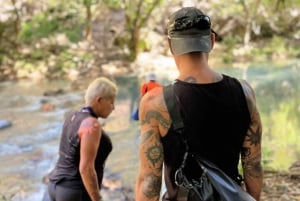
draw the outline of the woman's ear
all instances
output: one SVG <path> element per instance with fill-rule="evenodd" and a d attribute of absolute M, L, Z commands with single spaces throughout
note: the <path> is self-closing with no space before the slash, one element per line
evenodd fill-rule
<path fill-rule="evenodd" d="M 103 97 L 98 96 L 96 100 L 98 101 L 96 102 L 101 102 L 102 98 Z"/>

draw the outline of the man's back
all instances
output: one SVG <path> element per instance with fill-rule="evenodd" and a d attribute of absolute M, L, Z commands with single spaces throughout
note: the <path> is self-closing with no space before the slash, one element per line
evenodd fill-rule
<path fill-rule="evenodd" d="M 205 158 L 213 162 L 225 172 L 233 179 L 238 182 L 238 172 L 237 168 L 239 160 L 240 150 L 250 121 L 250 117 L 245 97 L 239 81 L 228 76 L 224 75 L 222 80 L 218 82 L 206 84 L 199 84 L 177 81 L 174 85 L 174 92 L 177 98 L 176 103 L 180 109 L 185 126 L 184 135 L 189 146 L 189 151 Z M 166 136 L 162 138 L 164 150 L 164 156 L 166 168 L 166 175 L 170 175 L 166 179 L 170 197 L 168 199 L 177 194 L 177 188 L 169 188 L 177 185 L 169 179 L 175 177 L 175 172 L 179 167 L 183 159 L 183 154 L 185 150 L 185 146 L 180 143 L 181 139 L 171 128 Z M 197 167 L 191 165 L 186 172 L 188 177 L 192 178 L 196 178 L 201 172 Z"/>

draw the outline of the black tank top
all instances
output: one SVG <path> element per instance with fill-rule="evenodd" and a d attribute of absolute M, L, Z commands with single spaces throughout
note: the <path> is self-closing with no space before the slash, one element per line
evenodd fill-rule
<path fill-rule="evenodd" d="M 235 180 L 238 173 L 238 168 L 239 156 L 244 138 L 250 122 L 250 117 L 243 89 L 238 80 L 225 75 L 223 75 L 223 79 L 219 82 L 207 84 L 198 84 L 188 83 L 177 80 L 174 84 L 174 92 L 178 97 L 180 110 L 185 126 L 185 139 L 187 139 L 190 151 L 210 160 L 231 177 Z M 179 136 L 173 133 L 171 127 L 166 136 L 161 139 L 164 147 L 165 165 L 165 180 L 168 194 L 165 196 L 165 200 L 176 200 L 177 189 L 174 180 L 174 175 L 181 163 L 185 148 Z M 188 172 L 188 177 L 195 177 L 200 171 L 192 166 Z"/>
<path fill-rule="evenodd" d="M 85 118 L 92 116 L 90 113 L 86 112 L 79 111 L 68 116 L 65 121 L 63 127 L 59 150 L 59 157 L 56 166 L 50 174 L 50 181 L 68 187 L 75 189 L 84 189 L 79 170 L 80 154 L 80 139 L 77 133 L 81 123 Z M 95 162 L 95 171 L 96 169 L 99 185 L 100 189 L 102 181 L 105 161 L 109 154 L 112 150 L 112 143 L 108 135 L 102 130 L 102 134 Z"/>

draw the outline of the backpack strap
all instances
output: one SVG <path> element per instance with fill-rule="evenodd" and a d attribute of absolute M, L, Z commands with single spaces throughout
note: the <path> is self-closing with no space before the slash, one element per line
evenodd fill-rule
<path fill-rule="evenodd" d="M 181 165 L 181 169 L 185 166 L 188 154 L 189 154 L 189 147 L 185 138 L 184 137 L 184 124 L 178 105 L 175 104 L 178 103 L 176 95 L 174 93 L 174 89 L 172 84 L 163 87 L 163 91 L 164 97 L 172 123 L 174 131 L 180 136 L 185 146 L 185 153 L 183 157 L 183 160 Z"/>
<path fill-rule="evenodd" d="M 179 110 L 179 107 L 176 105 L 175 100 L 177 100 L 177 98 L 174 92 L 173 84 L 162 87 L 164 88 L 163 89 L 163 93 L 167 108 L 170 115 L 170 119 L 172 120 L 172 123 L 174 130 L 179 130 L 184 128 L 184 124 Z"/>

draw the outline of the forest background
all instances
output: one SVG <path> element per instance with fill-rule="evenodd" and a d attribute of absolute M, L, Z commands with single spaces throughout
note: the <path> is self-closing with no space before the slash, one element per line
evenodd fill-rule
<path fill-rule="evenodd" d="M 167 57 L 171 56 L 166 42 L 165 27 L 169 14 L 181 7 L 192 5 L 200 8 L 211 17 L 213 29 L 218 33 L 216 46 L 210 58 L 211 65 L 218 67 L 226 66 L 247 68 L 249 64 L 257 64 L 269 68 L 266 72 L 277 72 L 278 69 L 293 65 L 296 70 L 292 82 L 299 83 L 300 37 L 300 0 L 204 0 L 200 1 L 192 0 L 72 0 L 42 0 L 38 1 L 30 0 L 1 0 L 0 15 L 0 82 L 11 81 L 16 82 L 21 79 L 28 79 L 37 81 L 46 79 L 50 80 L 63 79 L 75 81 L 85 77 L 124 75 L 143 72 L 143 66 L 137 63 L 141 55 L 147 53 L 153 56 L 150 60 L 159 55 Z M 267 96 L 270 89 L 280 97 L 280 101 L 284 100 L 277 112 L 264 111 L 262 118 L 264 125 L 264 140 L 266 144 L 263 155 L 264 167 L 270 171 L 290 171 L 291 166 L 298 167 L 293 172 L 300 175 L 300 139 L 299 135 L 300 125 L 300 98 L 299 85 L 289 85 L 289 81 L 285 80 L 278 86 L 273 86 L 272 82 L 266 81 L 264 90 L 259 90 L 258 95 L 265 98 L 261 103 L 267 105 L 271 98 Z M 296 94 L 296 98 L 291 100 L 286 98 L 284 94 Z M 290 148 L 298 154 L 292 158 L 288 157 Z M 271 140 L 275 135 L 277 139 L 285 139 L 285 143 Z M 279 122 L 288 122 L 284 128 Z"/>
<path fill-rule="evenodd" d="M 258 63 L 263 61 L 286 62 L 300 57 L 300 20 L 300 0 L 205 0 L 201 1 L 189 0 L 102 0 L 43 0 L 39 1 L 27 0 L 1 0 L 0 15 L 0 80 L 16 79 L 32 77 L 44 77 L 52 79 L 58 77 L 65 77 L 77 71 L 82 75 L 93 68 L 103 71 L 103 65 L 109 61 L 122 61 L 122 66 L 129 68 L 141 52 L 154 51 L 158 54 L 165 55 L 169 54 L 165 39 L 165 25 L 169 14 L 181 6 L 190 5 L 198 6 L 212 18 L 212 26 L 218 34 L 218 46 L 214 60 L 218 59 L 222 63 L 228 63 L 253 61 Z"/>

